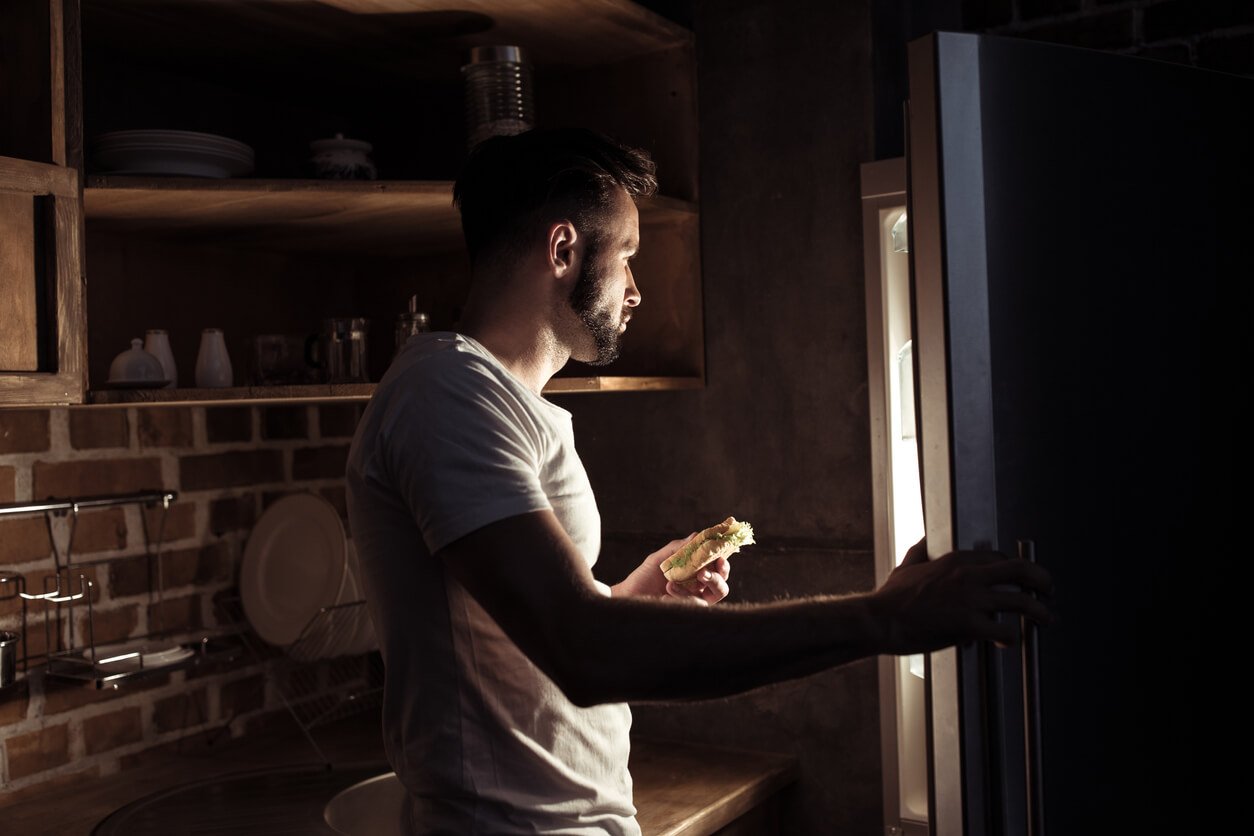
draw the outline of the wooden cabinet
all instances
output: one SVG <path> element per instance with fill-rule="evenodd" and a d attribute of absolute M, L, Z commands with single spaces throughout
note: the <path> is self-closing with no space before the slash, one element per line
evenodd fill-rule
<path fill-rule="evenodd" d="M 164 0 L 64 0 L 81 22 L 81 72 L 67 70 L 65 88 L 81 92 L 81 127 L 70 125 L 65 142 L 83 148 L 77 159 L 35 161 L 80 170 L 85 311 L 58 312 L 57 326 L 87 340 L 80 352 L 78 397 L 51 398 L 6 369 L 0 376 L 8 401 L 121 403 L 368 398 L 373 384 L 254 386 L 251 369 L 253 337 L 262 334 L 312 335 L 326 317 L 365 317 L 371 321 L 371 381 L 381 377 L 394 349 L 394 324 L 413 294 L 437 331 L 455 327 L 469 278 L 451 188 L 466 151 L 461 67 L 471 45 L 508 44 L 523 47 L 534 70 L 537 124 L 590 126 L 651 150 L 659 166 L 660 196 L 640 202 L 643 245 L 635 272 L 644 298 L 621 359 L 606 371 L 571 363 L 551 384 L 554 392 L 693 387 L 703 383 L 694 53 L 691 32 L 627 0 L 312 0 L 292 2 Z M 255 149 L 253 174 L 236 178 L 128 176 L 96 166 L 96 139 L 107 132 L 137 129 L 185 130 L 227 136 Z M 179 375 L 179 389 L 115 390 L 104 386 L 113 357 L 155 327 L 168 331 Z M 311 180 L 305 168 L 311 141 L 339 134 L 371 142 L 379 179 L 371 181 Z M 232 389 L 195 389 L 193 369 L 202 328 L 223 328 L 238 384 Z M 0 224 L 25 222 L 0 195 Z"/>
<path fill-rule="evenodd" d="M 82 402 L 85 392 L 86 351 L 83 328 L 82 227 L 77 87 L 67 82 L 77 54 L 77 10 L 63 7 L 59 0 L 15 0 L 0 5 L 0 301 L 0 406 L 31 403 L 66 404 Z"/>

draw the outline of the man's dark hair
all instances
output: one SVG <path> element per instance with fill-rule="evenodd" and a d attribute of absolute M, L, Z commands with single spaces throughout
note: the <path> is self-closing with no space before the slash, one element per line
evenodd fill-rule
<path fill-rule="evenodd" d="M 533 129 L 519 134 L 487 138 L 473 149 L 453 191 L 453 201 L 461 213 L 464 238 L 472 265 L 484 257 L 496 257 L 519 252 L 531 236 L 553 220 L 570 219 L 595 247 L 615 190 L 621 188 L 633 197 L 651 195 L 656 192 L 655 164 L 646 151 L 628 146 L 608 136 L 579 128 Z"/>

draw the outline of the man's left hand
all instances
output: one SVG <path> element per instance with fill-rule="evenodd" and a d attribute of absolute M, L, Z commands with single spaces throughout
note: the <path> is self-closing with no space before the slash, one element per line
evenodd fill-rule
<path fill-rule="evenodd" d="M 674 540 L 647 556 L 640 566 L 621 582 L 612 588 L 614 597 L 668 597 L 704 605 L 714 604 L 723 599 L 729 594 L 728 580 L 730 572 L 730 562 L 725 558 L 720 558 L 702 569 L 688 586 L 681 586 L 668 580 L 659 568 L 661 563 L 691 540 L 698 532 L 694 532 L 686 537 Z"/>

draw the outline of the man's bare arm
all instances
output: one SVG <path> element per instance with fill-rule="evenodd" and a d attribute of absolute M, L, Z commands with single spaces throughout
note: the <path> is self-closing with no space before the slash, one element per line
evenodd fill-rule
<path fill-rule="evenodd" d="M 974 639 L 1013 640 L 1012 627 L 996 623 L 997 610 L 1047 620 L 1047 610 L 1029 595 L 993 589 L 996 584 L 1020 584 L 1044 592 L 1049 578 L 1032 564 L 981 553 L 964 553 L 902 567 L 877 592 L 839 597 L 825 596 L 767 604 L 702 607 L 674 600 L 606 597 L 596 590 L 589 570 L 551 511 L 540 511 L 504 519 L 469 534 L 439 552 L 445 566 L 533 662 L 578 705 L 623 701 L 693 699 L 724 696 L 879 654 L 920 652 Z"/>

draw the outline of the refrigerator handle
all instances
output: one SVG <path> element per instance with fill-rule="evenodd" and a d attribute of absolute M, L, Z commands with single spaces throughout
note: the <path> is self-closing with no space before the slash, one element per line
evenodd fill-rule
<path fill-rule="evenodd" d="M 1021 652 L 1023 696 L 1026 793 L 1027 809 L 1027 836 L 1044 836 L 1043 775 L 1041 752 L 1040 697 L 1038 629 L 1035 623 L 1024 617 L 1021 621 L 1023 647 Z M 1018 540 L 1017 545 L 1019 557 L 1036 563 L 1034 542 L 1030 540 Z"/>

